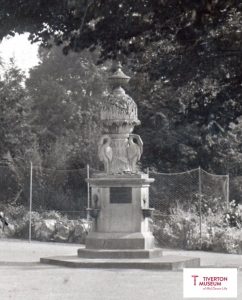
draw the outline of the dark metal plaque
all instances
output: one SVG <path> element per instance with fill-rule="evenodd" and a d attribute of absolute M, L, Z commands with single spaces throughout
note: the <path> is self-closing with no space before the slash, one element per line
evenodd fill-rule
<path fill-rule="evenodd" d="M 130 187 L 110 187 L 110 203 L 115 204 L 123 204 L 132 203 L 132 188 Z"/>

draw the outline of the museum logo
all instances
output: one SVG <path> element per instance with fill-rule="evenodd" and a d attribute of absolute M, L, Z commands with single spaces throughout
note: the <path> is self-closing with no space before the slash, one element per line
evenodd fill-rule
<path fill-rule="evenodd" d="M 184 268 L 183 271 L 183 294 L 184 298 L 237 298 L 237 269 L 233 268 Z"/>

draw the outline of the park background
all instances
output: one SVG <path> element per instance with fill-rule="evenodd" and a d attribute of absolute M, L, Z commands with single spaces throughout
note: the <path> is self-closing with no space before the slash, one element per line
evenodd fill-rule
<path fill-rule="evenodd" d="M 137 102 L 141 126 L 135 130 L 143 139 L 144 149 L 140 168 L 157 176 L 161 173 L 183 173 L 166 185 L 158 184 L 163 187 L 162 193 L 154 188 L 150 203 L 158 203 L 158 216 L 154 221 L 155 236 L 162 236 L 161 246 L 240 253 L 240 234 L 242 221 L 241 210 L 242 155 L 241 48 L 241 3 L 237 1 L 202 1 L 196 4 L 189 1 L 99 1 L 70 1 L 62 6 L 59 1 L 33 3 L 34 2 L 4 1 L 2 7 L 0 37 L 28 32 L 31 42 L 43 42 L 38 51 L 39 63 L 26 72 L 17 66 L 14 58 L 7 63 L 1 60 L 0 103 L 0 162 L 1 210 L 5 212 L 11 226 L 3 235 L 22 238 L 28 238 L 30 163 L 33 163 L 33 200 L 37 204 L 33 214 L 33 237 L 37 239 L 84 242 L 87 224 L 80 218 L 86 218 L 78 210 L 85 211 L 86 187 L 85 181 L 87 164 L 93 169 L 102 169 L 97 157 L 97 141 L 101 134 L 99 111 L 109 93 L 108 80 L 113 60 L 121 60 L 124 71 L 132 78 L 126 92 Z M 213 176 L 206 180 L 203 190 L 199 192 L 199 177 L 190 172 L 199 167 L 210 174 L 225 175 L 225 178 Z M 226 180 L 229 174 L 229 196 Z M 201 225 L 203 225 L 203 238 L 201 243 Z M 78 212 L 78 216 L 73 217 L 72 211 Z M 78 232 L 73 235 L 74 229 L 78 227 Z M 181 190 L 181 186 L 186 186 L 185 191 Z M 170 198 L 171 189 L 174 199 Z"/>

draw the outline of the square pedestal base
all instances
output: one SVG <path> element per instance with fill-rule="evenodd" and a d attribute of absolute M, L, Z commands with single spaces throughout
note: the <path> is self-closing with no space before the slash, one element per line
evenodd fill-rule
<path fill-rule="evenodd" d="M 133 233 L 112 233 L 90 232 L 86 240 L 86 249 L 99 249 L 97 250 L 106 249 L 130 249 L 149 250 L 154 248 L 154 238 L 151 232 L 147 232 L 143 233 L 139 232 Z"/>
<path fill-rule="evenodd" d="M 161 257 L 162 255 L 162 251 L 161 249 L 141 250 L 107 250 L 85 249 L 81 248 L 83 249 L 78 249 L 78 257 L 82 258 L 93 259 L 101 259 L 99 258 L 106 259 L 140 259 L 145 258 L 143 259 L 150 258 L 154 258 Z"/>

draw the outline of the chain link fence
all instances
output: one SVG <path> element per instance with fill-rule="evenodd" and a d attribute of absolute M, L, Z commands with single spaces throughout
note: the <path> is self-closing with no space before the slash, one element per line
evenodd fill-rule
<path fill-rule="evenodd" d="M 54 210 L 66 215 L 71 219 L 84 218 L 86 217 L 87 200 L 87 185 L 85 181 L 87 177 L 87 168 L 67 170 L 60 170 L 41 168 L 34 166 L 32 172 L 32 210 L 38 212 Z"/>
<path fill-rule="evenodd" d="M 163 247 L 175 247 L 185 249 L 204 248 L 203 244 L 207 237 L 207 223 L 208 215 L 218 212 L 225 212 L 229 203 L 229 175 L 219 175 L 211 174 L 199 168 L 190 171 L 179 173 L 164 173 L 150 172 L 150 177 L 154 177 L 155 181 L 150 188 L 150 206 L 155 209 L 153 216 L 153 226 L 154 234 L 159 245 Z"/>
<path fill-rule="evenodd" d="M 24 166 L 17 168 L 9 164 L 8 166 L 0 166 L 0 186 L 1 194 L 0 209 L 5 215 L 9 221 L 9 226 L 5 228 L 4 232 L 0 230 L 0 236 L 5 236 L 23 239 L 34 239 L 47 241 L 74 242 L 81 242 L 85 237 L 89 228 L 89 223 L 85 221 L 88 203 L 86 178 L 89 176 L 87 167 L 79 169 L 72 169 L 66 170 L 45 168 L 38 166 Z"/>

